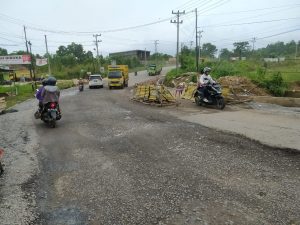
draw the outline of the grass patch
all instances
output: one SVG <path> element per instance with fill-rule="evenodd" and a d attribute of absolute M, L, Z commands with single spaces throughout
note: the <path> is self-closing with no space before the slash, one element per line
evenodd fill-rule
<path fill-rule="evenodd" d="M 283 96 L 288 87 L 300 81 L 300 60 L 287 60 L 283 62 L 268 62 L 249 60 L 244 61 L 207 61 L 200 64 L 200 70 L 203 70 L 204 67 L 211 67 L 212 71 L 211 76 L 215 79 L 224 76 L 243 76 L 248 78 L 267 90 L 276 96 Z M 177 74 L 175 68 L 167 73 L 165 83 L 167 85 L 171 85 L 172 80 L 180 76 L 184 73 L 188 72 L 192 72 L 192 70 L 186 71 L 188 70 L 179 69 Z"/>

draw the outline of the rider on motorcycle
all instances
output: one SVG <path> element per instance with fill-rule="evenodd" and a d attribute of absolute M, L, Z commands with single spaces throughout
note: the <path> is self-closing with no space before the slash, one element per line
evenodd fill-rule
<path fill-rule="evenodd" d="M 83 79 L 81 77 L 78 82 L 78 85 L 84 85 Z"/>
<path fill-rule="evenodd" d="M 60 114 L 59 104 L 58 103 L 60 95 L 60 91 L 59 89 L 56 85 L 56 78 L 54 77 L 49 77 L 47 80 L 47 84 L 42 91 L 41 96 L 43 97 L 42 104 L 43 102 L 43 106 L 50 102 L 54 102 L 57 103 L 59 114 Z"/>
<path fill-rule="evenodd" d="M 199 87 L 201 91 L 203 94 L 203 101 L 205 102 L 209 102 L 208 97 L 209 99 L 209 95 L 208 86 L 210 84 L 214 84 L 215 82 L 209 74 L 210 74 L 211 68 L 207 67 L 206 66 L 203 70 L 203 74 L 200 75 L 199 80 Z"/>

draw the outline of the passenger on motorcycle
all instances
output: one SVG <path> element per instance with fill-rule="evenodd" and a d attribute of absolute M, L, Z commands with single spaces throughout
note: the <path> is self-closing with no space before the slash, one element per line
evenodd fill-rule
<path fill-rule="evenodd" d="M 200 75 L 199 80 L 199 88 L 203 94 L 203 101 L 205 102 L 209 102 L 208 97 L 209 99 L 209 92 L 208 90 L 209 84 L 215 84 L 215 82 L 209 74 L 210 74 L 211 68 L 207 67 L 206 66 L 203 70 L 203 74 Z"/>
<path fill-rule="evenodd" d="M 56 85 L 56 78 L 54 77 L 49 77 L 47 81 L 47 84 L 42 91 L 41 95 L 43 99 L 42 101 L 43 105 L 43 106 L 48 103 L 50 102 L 54 102 L 57 103 L 59 113 L 60 115 L 59 103 L 58 105 L 60 95 L 60 91 L 58 87 Z"/>

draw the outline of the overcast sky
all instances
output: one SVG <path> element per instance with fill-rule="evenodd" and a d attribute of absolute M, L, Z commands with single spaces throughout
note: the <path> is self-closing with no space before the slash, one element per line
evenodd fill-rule
<path fill-rule="evenodd" d="M 209 42 L 216 45 L 218 49 L 225 48 L 232 49 L 232 43 L 239 41 L 249 41 L 256 36 L 255 48 L 263 47 L 270 43 L 281 41 L 287 42 L 293 40 L 300 40 L 300 0 L 294 0 L 180 0 L 77 0 L 0 0 L 1 5 L 0 18 L 0 48 L 6 48 L 10 52 L 17 50 L 25 50 L 23 25 L 27 26 L 27 35 L 32 44 L 33 53 L 45 54 L 44 34 L 47 35 L 50 54 L 55 52 L 60 45 L 66 45 L 72 42 L 83 44 L 85 50 L 91 50 L 95 55 L 93 34 L 101 34 L 99 48 L 100 53 L 106 56 L 110 52 L 139 49 L 147 49 L 154 53 L 154 40 L 159 40 L 158 51 L 174 55 L 176 50 L 176 25 L 171 23 L 172 10 L 185 10 L 186 14 L 179 18 L 184 21 L 180 26 L 180 41 L 189 46 L 195 47 L 195 12 L 191 12 L 197 7 L 199 12 L 198 25 L 202 33 L 201 43 Z M 153 25 L 118 31 L 119 29 L 152 23 L 157 22 Z"/>

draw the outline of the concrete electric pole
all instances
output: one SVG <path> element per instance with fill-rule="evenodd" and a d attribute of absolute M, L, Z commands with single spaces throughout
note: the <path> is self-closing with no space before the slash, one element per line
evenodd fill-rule
<path fill-rule="evenodd" d="M 200 31 L 198 31 L 198 35 L 199 41 L 198 39 L 199 44 L 198 51 L 198 56 L 200 60 L 201 57 L 201 39 L 202 35 L 201 34 L 205 31 L 202 30 Z"/>
<path fill-rule="evenodd" d="M 51 71 L 50 60 L 50 56 L 48 50 L 47 40 L 47 36 L 45 35 L 44 34 L 45 38 L 46 52 L 48 60 L 48 74 L 51 75 Z"/>
<path fill-rule="evenodd" d="M 300 41 L 296 42 L 295 56 L 295 61 L 297 58 L 298 52 L 298 48 L 299 42 Z"/>
<path fill-rule="evenodd" d="M 169 22 L 174 23 L 178 24 L 177 25 L 177 43 L 176 58 L 176 73 L 178 73 L 178 62 L 179 56 L 178 58 L 179 54 L 179 24 L 182 24 L 183 23 L 182 19 L 180 22 L 179 18 L 180 20 L 180 15 L 186 14 L 185 13 L 185 11 L 181 12 L 179 10 L 176 12 L 172 11 L 172 14 L 176 14 L 177 19 L 176 20 L 172 20 Z"/>
<path fill-rule="evenodd" d="M 35 87 L 36 88 L 37 87 L 36 82 L 35 70 L 34 69 L 33 58 L 32 49 L 31 48 L 32 44 L 29 40 L 28 43 L 30 52 L 31 60 L 31 68 L 33 72 L 33 76 Z"/>
<path fill-rule="evenodd" d="M 251 39 L 252 45 L 252 51 L 254 51 L 255 47 L 255 43 L 257 39 L 255 38 L 257 37 L 255 37 Z"/>
<path fill-rule="evenodd" d="M 24 24 L 24 34 L 25 38 L 26 50 L 27 54 L 29 54 L 28 45 L 27 36 L 26 32 L 26 28 Z M 29 67 L 31 82 L 33 80 L 32 73 L 32 67 L 31 69 L 32 65 L 30 65 Z M 32 91 L 34 91 L 34 86 L 32 82 Z M 31 61 L 32 63 L 32 59 L 31 57 Z"/>
<path fill-rule="evenodd" d="M 160 40 L 154 40 L 155 50 L 155 62 L 157 65 L 157 55 L 158 51 L 157 50 L 157 45 L 159 44 L 158 41 Z"/>
<path fill-rule="evenodd" d="M 100 34 L 96 34 L 92 36 L 95 37 L 95 42 L 97 54 L 97 60 L 99 68 L 99 72 L 101 72 L 101 68 L 99 56 L 99 50 L 98 43 L 101 42 L 102 42 L 102 40 L 98 40 L 98 36 L 99 37 L 102 35 Z"/>
<path fill-rule="evenodd" d="M 196 38 L 195 37 L 196 41 L 195 53 L 196 59 L 196 70 L 198 73 L 199 69 L 199 60 L 198 47 L 199 49 L 198 42 L 198 22 L 197 7 L 195 10 L 196 21 L 195 22 Z"/>

